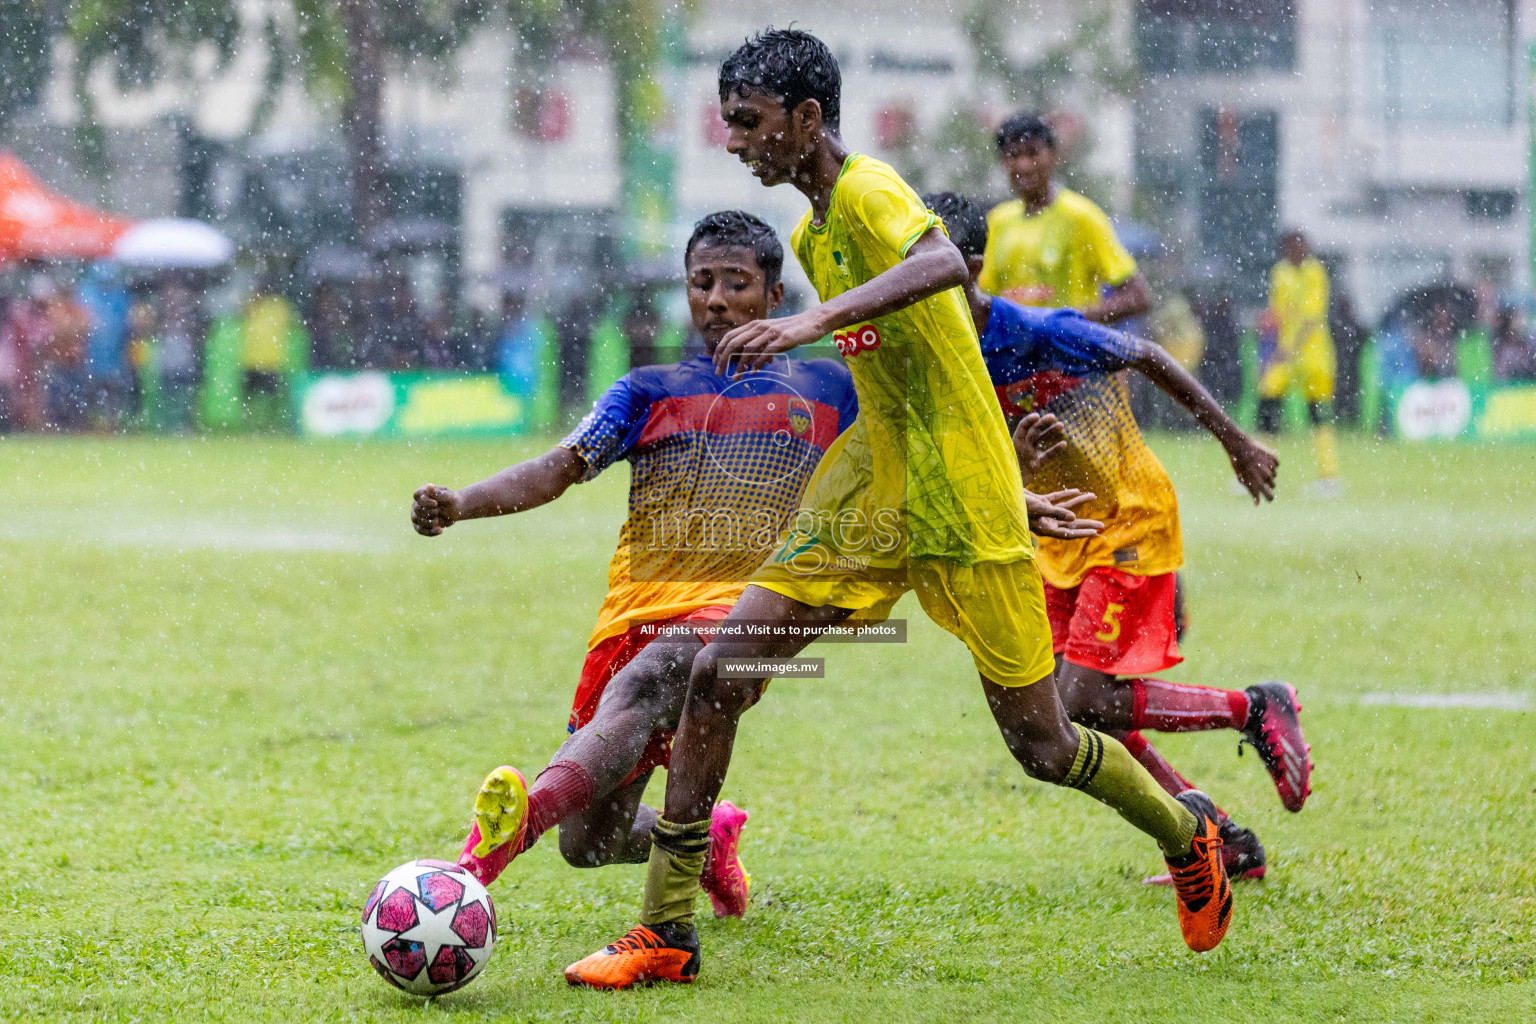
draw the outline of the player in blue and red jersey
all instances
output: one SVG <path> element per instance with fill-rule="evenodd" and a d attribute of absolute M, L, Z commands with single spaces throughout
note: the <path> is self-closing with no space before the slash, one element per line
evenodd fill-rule
<path fill-rule="evenodd" d="M 834 359 L 778 360 L 766 371 L 736 382 L 716 374 L 710 353 L 729 329 L 769 316 L 782 299 L 782 247 L 771 227 L 750 214 L 728 210 L 699 221 L 685 249 L 688 302 L 707 354 L 673 364 L 635 369 L 610 387 L 579 426 L 554 449 L 457 492 L 431 483 L 416 491 L 411 515 L 417 532 L 434 537 L 458 520 L 522 512 L 553 501 L 575 482 L 591 480 L 621 458 L 631 462 L 629 509 L 609 571 L 609 591 L 590 639 L 568 726 L 571 735 L 530 787 L 512 766 L 497 768 L 482 784 L 460 863 L 487 884 L 544 832 L 559 822 L 561 853 L 574 867 L 646 862 L 657 812 L 640 802 L 651 771 L 666 764 L 693 660 L 773 545 L 825 449 L 857 416 L 855 392 L 846 366 Z M 723 801 L 715 807 L 705 885 L 718 915 L 741 916 L 750 883 L 735 852 L 745 813 Z"/>
<path fill-rule="evenodd" d="M 1131 412 L 1119 371 L 1136 370 L 1165 390 L 1223 444 L 1237 478 L 1256 502 L 1271 498 L 1278 463 L 1273 453 L 1243 432 L 1200 385 L 1157 345 L 1087 320 L 1072 309 L 1030 308 L 980 289 L 989 225 L 979 207 L 953 192 L 922 197 L 941 217 L 972 272 L 966 290 L 987 367 L 1005 411 L 1012 417 L 1037 412 L 1060 421 L 1062 438 L 1025 478 L 1026 485 L 1076 486 L 1096 495 L 1081 511 L 1105 526 L 1087 540 L 1040 540 L 1039 552 L 1062 701 L 1073 720 L 1116 737 L 1171 794 L 1193 788 L 1142 735 L 1142 731 L 1235 730 L 1257 749 L 1287 809 L 1298 812 L 1309 794 L 1311 767 L 1294 688 L 1272 681 L 1236 690 L 1173 683 L 1151 676 L 1182 661 L 1176 637 L 1175 578 L 1183 553 L 1176 495 L 1168 475 L 1147 445 Z M 1223 861 L 1230 877 L 1263 877 L 1267 861 L 1257 837 L 1216 808 Z"/>

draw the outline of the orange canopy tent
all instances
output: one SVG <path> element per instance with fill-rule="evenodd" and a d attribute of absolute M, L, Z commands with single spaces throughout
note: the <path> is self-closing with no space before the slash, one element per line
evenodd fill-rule
<path fill-rule="evenodd" d="M 19 259 L 94 259 L 110 256 L 116 242 L 135 222 L 75 202 L 49 189 L 12 153 L 0 150 L 0 262 Z"/>

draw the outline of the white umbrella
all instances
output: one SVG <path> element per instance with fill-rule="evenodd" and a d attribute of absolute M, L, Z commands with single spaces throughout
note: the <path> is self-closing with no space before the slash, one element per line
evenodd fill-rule
<path fill-rule="evenodd" d="M 207 268 L 225 264 L 234 254 L 234 243 L 219 231 L 200 221 L 183 218 L 156 218 L 137 223 L 123 234 L 114 246 L 113 256 L 122 263 L 156 269 Z"/>

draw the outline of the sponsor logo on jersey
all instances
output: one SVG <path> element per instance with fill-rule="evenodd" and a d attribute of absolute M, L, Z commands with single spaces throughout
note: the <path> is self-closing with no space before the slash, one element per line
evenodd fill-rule
<path fill-rule="evenodd" d="M 878 348 L 882 340 L 878 330 L 873 324 L 866 323 L 854 326 L 833 334 L 833 341 L 838 350 L 845 358 L 853 356 L 862 351 L 870 351 Z"/>

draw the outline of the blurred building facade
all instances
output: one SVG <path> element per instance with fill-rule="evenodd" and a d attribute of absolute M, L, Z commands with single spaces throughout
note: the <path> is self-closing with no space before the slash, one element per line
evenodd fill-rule
<path fill-rule="evenodd" d="M 1441 275 L 1527 285 L 1527 35 L 1536 0 L 1111 0 L 1113 44 L 1140 62 L 1142 78 L 1135 96 L 1083 98 L 1072 111 L 1090 126 L 1087 165 L 1108 184 L 1103 197 L 1114 212 L 1152 220 L 1183 265 L 1234 279 L 1245 298 L 1256 299 L 1280 226 L 1303 227 L 1367 316 L 1403 287 Z M 605 262 L 621 234 L 622 189 L 611 75 L 594 50 L 573 43 L 535 74 L 510 31 L 490 26 L 463 47 L 450 68 L 393 66 L 385 87 L 386 142 L 397 239 L 431 252 L 424 274 L 463 280 L 487 307 L 498 274 Z M 71 128 L 79 114 L 66 69 L 19 124 L 13 143 L 53 184 L 131 215 L 182 213 L 215 219 L 245 242 L 307 251 L 344 237 L 348 226 L 344 148 L 335 115 L 292 86 L 278 95 L 262 130 L 250 131 L 265 77 L 262 0 L 247 0 L 248 31 L 231 67 L 128 95 L 104 78 L 93 84 L 112 174 L 91 179 L 71 161 Z M 695 218 L 712 209 L 738 205 L 761 213 L 787 234 L 803 210 L 803 200 L 788 187 L 764 191 L 724 149 L 714 79 L 720 59 L 745 37 L 765 25 L 794 23 L 825 37 L 844 70 L 844 132 L 853 147 L 900 161 L 904 147 L 932 142 L 932 127 L 960 106 L 995 121 L 1011 111 L 1006 95 L 980 76 L 958 5 L 940 0 L 807 0 L 792 5 L 706 0 L 690 18 L 684 59 L 666 75 L 676 154 L 674 248 Z M 1083 8 L 1069 0 L 999 1 L 1008 53 L 1027 60 L 1069 31 Z M 1004 183 L 995 174 L 982 189 L 1000 197 Z M 790 286 L 805 285 L 791 265 Z"/>
<path fill-rule="evenodd" d="M 1528 172 L 1526 31 L 1536 6 L 1525 0 L 1134 0 L 1134 38 L 1144 79 L 1136 104 L 1136 179 L 1151 208 L 1161 212 L 1167 232 L 1210 273 L 1231 271 L 1246 299 L 1257 300 L 1279 228 L 1302 228 L 1365 316 L 1374 317 L 1404 288 L 1435 279 L 1481 280 L 1497 288 L 1528 284 L 1526 194 Z"/>
<path fill-rule="evenodd" d="M 384 92 L 387 154 L 396 216 L 406 234 L 433 235 L 425 224 L 447 224 L 452 235 L 433 244 L 449 253 L 452 271 L 471 286 L 531 268 L 603 262 L 621 231 L 622 179 L 615 144 L 615 108 L 611 73 L 593 49 L 576 41 L 536 73 L 521 56 L 513 33 L 490 24 L 458 52 L 451 68 L 391 66 Z M 342 239 L 347 229 L 346 166 L 335 110 L 320 108 L 295 85 L 278 94 L 261 131 L 250 131 L 266 72 L 262 0 L 247 0 L 246 35 L 229 69 L 124 95 L 104 75 L 92 84 L 111 174 L 92 178 L 71 157 L 78 111 L 65 61 L 38 109 L 27 114 L 13 145 L 50 180 L 69 192 L 132 215 L 181 214 L 208 217 L 248 244 L 304 251 Z M 978 86 L 972 48 L 951 4 L 938 0 L 811 0 L 793 5 L 710 0 L 698 5 L 688 24 L 685 58 L 666 76 L 676 151 L 674 247 L 679 250 L 689 224 L 709 210 L 740 206 L 764 215 L 786 235 L 803 211 L 803 200 L 789 189 L 763 190 L 726 151 L 715 80 L 719 63 L 741 40 L 768 25 L 793 23 L 821 35 L 838 54 L 844 75 L 844 132 L 856 148 L 895 159 L 920 133 L 963 104 L 996 121 L 1012 111 L 997 89 Z M 1095 110 L 1089 167 L 1111 184 L 1117 206 L 1129 208 L 1132 165 L 1131 104 L 1121 100 Z M 1073 26 L 1072 0 L 1038 0 L 1008 13 L 1006 46 L 1021 55 L 1037 52 Z M 805 284 L 794 266 L 786 268 L 792 286 Z M 1117 30 L 1129 42 L 1129 20 Z"/>

